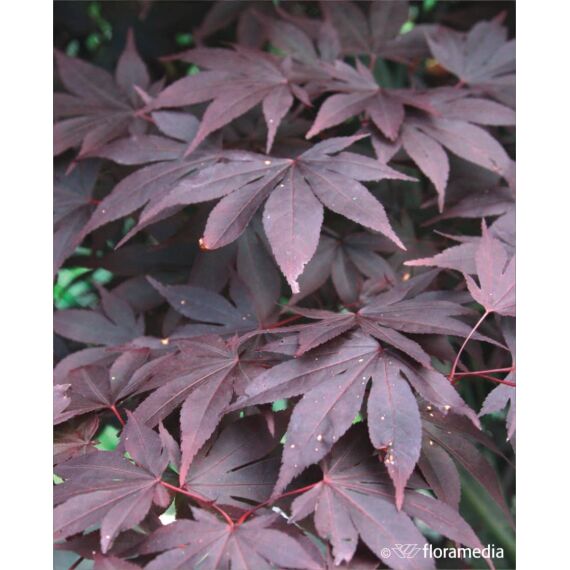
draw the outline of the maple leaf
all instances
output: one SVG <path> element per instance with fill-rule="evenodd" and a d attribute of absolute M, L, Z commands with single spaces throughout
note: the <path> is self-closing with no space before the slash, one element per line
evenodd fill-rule
<path fill-rule="evenodd" d="M 69 384 L 69 374 L 75 369 L 84 366 L 96 364 L 105 365 L 110 365 L 117 356 L 104 347 L 92 347 L 79 350 L 68 355 L 58 362 L 54 369 L 54 384 Z"/>
<path fill-rule="evenodd" d="M 166 134 L 174 139 L 158 135 L 139 135 L 118 140 L 103 147 L 96 153 L 99 157 L 111 159 L 119 164 L 130 165 L 145 165 L 122 179 L 101 202 L 93 213 L 82 233 L 82 237 L 103 225 L 133 213 L 142 208 L 151 200 L 158 201 L 181 181 L 199 169 L 220 160 L 224 156 L 224 152 L 212 147 L 197 151 L 192 157 L 182 158 L 186 142 L 194 137 L 196 130 L 196 119 L 188 114 L 165 112 L 155 112 L 153 117 L 157 124 Z M 121 243 L 129 239 L 131 234 L 126 234 Z"/>
<path fill-rule="evenodd" d="M 515 39 L 507 41 L 507 29 L 501 25 L 501 17 L 494 20 L 478 22 L 466 33 L 439 26 L 426 32 L 426 38 L 430 49 L 433 55 L 441 65 L 458 77 L 463 83 L 489 94 L 498 100 L 513 107 L 515 103 Z"/>
<path fill-rule="evenodd" d="M 459 245 L 452 246 L 437 254 L 432 257 L 407 260 L 403 263 L 408 266 L 435 267 L 457 270 L 464 274 L 473 275 L 477 274 L 477 268 L 475 259 L 481 238 L 477 236 L 455 236 L 447 235 L 446 237 L 459 241 Z M 490 235 L 498 240 L 505 249 L 509 255 L 514 254 L 515 213 L 513 208 L 509 208 L 507 212 L 496 220 L 489 228 Z"/>
<path fill-rule="evenodd" d="M 63 541 L 54 543 L 54 550 L 60 550 L 73 552 L 88 560 L 107 559 L 115 560 L 125 558 L 129 558 L 142 542 L 145 536 L 138 531 L 129 530 L 125 531 L 118 535 L 105 555 L 101 554 L 100 549 L 100 531 L 97 529 L 90 532 L 76 535 Z M 141 530 L 145 525 L 144 519 L 140 526 Z"/>
<path fill-rule="evenodd" d="M 70 403 L 70 397 L 68 393 L 69 387 L 70 389 L 70 384 L 58 384 L 53 387 L 53 414 L 54 422 L 62 421 L 59 419 Z"/>
<path fill-rule="evenodd" d="M 249 2 L 232 3 L 228 3 L 224 1 L 215 1 L 206 13 L 203 19 L 197 27 L 192 32 L 197 44 L 201 45 L 205 39 L 229 25 L 245 11 Z"/>
<path fill-rule="evenodd" d="M 444 220 L 454 218 L 481 218 L 491 216 L 502 216 L 515 211 L 515 198 L 512 189 L 498 185 L 479 192 L 472 191 L 467 195 L 458 201 L 451 206 L 447 207 L 443 213 L 431 219 L 429 223 L 435 223 Z"/>
<path fill-rule="evenodd" d="M 209 333 L 218 334 L 244 333 L 259 328 L 260 324 L 251 301 L 251 294 L 237 278 L 232 279 L 230 293 L 236 303 L 235 307 L 221 295 L 201 287 L 189 285 L 178 285 L 166 286 L 149 277 L 149 281 L 153 286 L 170 304 L 179 313 L 193 320 L 212 324 L 192 324 L 183 326 L 172 334 L 172 338 L 204 335 Z"/>
<path fill-rule="evenodd" d="M 96 365 L 89 365 L 75 369 L 69 374 L 68 378 L 71 383 L 71 401 L 63 413 L 58 417 L 58 423 L 88 412 L 104 409 L 111 409 L 117 414 L 116 405 L 122 400 L 133 394 L 146 390 L 145 382 L 156 367 L 160 365 L 163 359 L 148 360 L 150 353 L 149 349 L 141 348 L 125 352 L 118 357 L 109 369 L 105 367 Z"/>
<path fill-rule="evenodd" d="M 249 374 L 259 372 L 255 366 L 251 367 L 240 364 L 236 339 L 231 339 L 227 342 L 216 336 L 211 335 L 179 342 L 180 351 L 167 360 L 154 375 L 151 384 L 158 387 L 143 401 L 135 411 L 137 418 L 148 425 L 153 426 L 181 405 L 180 417 L 182 461 L 179 474 L 181 485 L 185 481 L 188 469 L 195 455 L 212 434 L 220 421 L 234 394 L 234 390 L 249 378 Z"/>
<path fill-rule="evenodd" d="M 321 59 L 328 61 L 334 60 L 339 54 L 340 46 L 336 32 L 329 22 L 323 23 L 304 17 L 289 13 L 277 6 L 276 10 L 283 19 L 278 19 L 265 14 L 258 10 L 252 10 L 253 16 L 262 24 L 262 28 L 272 45 L 279 49 L 282 54 L 304 64 L 311 67 L 317 75 L 321 75 L 319 63 Z"/>
<path fill-rule="evenodd" d="M 191 289 L 183 289 L 178 291 L 195 292 L 199 294 L 206 290 L 205 296 L 224 308 L 224 317 L 219 325 L 195 324 L 179 327 L 175 333 L 165 331 L 166 335 L 182 337 L 211 332 L 231 333 L 233 331 L 246 331 L 269 326 L 274 323 L 279 311 L 278 303 L 281 290 L 281 282 L 280 275 L 264 238 L 262 226 L 255 218 L 237 241 L 217 250 L 197 252 L 188 281 Z M 192 298 L 186 298 L 188 304 L 180 304 L 181 298 L 172 303 L 172 295 L 164 295 L 174 309 L 179 309 L 178 313 L 192 312 L 195 320 L 200 321 L 199 315 L 203 313 L 194 313 Z M 229 309 L 229 305 L 223 298 L 213 297 L 214 293 L 220 294 L 229 282 L 229 296 L 236 309 Z M 241 314 L 236 320 L 236 310 Z"/>
<path fill-rule="evenodd" d="M 193 152 L 207 136 L 261 103 L 268 130 L 266 152 L 270 152 L 279 125 L 293 104 L 295 97 L 310 107 L 309 96 L 299 83 L 300 78 L 287 60 L 282 61 L 267 53 L 242 46 L 234 46 L 234 50 L 215 48 L 196 48 L 176 55 L 171 58 L 193 63 L 208 70 L 181 79 L 166 88 L 147 105 L 147 111 L 170 107 L 180 107 L 212 100 L 204 114 L 200 127 L 194 139 L 188 148 L 187 153 Z"/>
<path fill-rule="evenodd" d="M 98 287 L 101 298 L 100 306 L 93 310 L 83 309 L 72 309 L 57 311 L 54 315 L 54 329 L 56 333 L 62 336 L 79 342 L 92 344 L 113 345 L 124 343 L 144 334 L 144 315 L 136 316 L 131 306 L 124 300 L 114 293 L 106 291 L 103 287 Z"/>
<path fill-rule="evenodd" d="M 418 405 L 408 382 L 425 398 L 446 413 L 452 408 L 478 423 L 475 415 L 465 404 L 446 378 L 435 371 L 425 369 L 415 370 L 394 354 L 382 349 L 375 339 L 361 333 L 354 333 L 347 337 L 331 342 L 307 355 L 282 363 L 255 377 L 245 388 L 245 397 L 240 398 L 228 409 L 240 409 L 247 405 L 255 405 L 304 394 L 293 410 L 287 433 L 287 442 L 283 454 L 283 462 L 274 494 L 283 489 L 291 480 L 308 466 L 319 461 L 329 452 L 333 445 L 350 427 L 353 420 L 360 411 L 369 381 L 372 377 L 372 387 L 368 396 L 367 409 L 371 439 L 376 448 L 383 450 L 387 469 L 395 485 L 397 506 L 401 509 L 404 487 L 413 470 L 419 456 L 421 441 L 421 425 Z"/>
<path fill-rule="evenodd" d="M 409 517 L 419 517 L 430 527 L 460 543 L 480 549 L 480 541 L 469 526 L 458 513 L 442 502 L 412 491 L 406 491 L 401 512 L 395 508 L 387 482 L 379 464 L 362 431 L 355 426 L 332 450 L 329 456 L 320 463 L 324 478 L 312 488 L 295 499 L 292 505 L 291 523 L 303 519 L 313 512 L 315 525 L 319 536 L 332 543 L 335 564 L 352 560 L 358 543 L 358 537 L 389 567 L 394 569 L 435 568 L 433 561 L 420 556 L 403 561 L 396 556 L 390 556 L 397 543 L 409 543 L 420 547 L 427 542 Z"/>
<path fill-rule="evenodd" d="M 475 261 L 479 285 L 479 287 L 470 275 L 464 274 L 469 291 L 475 300 L 485 308 L 486 313 L 496 312 L 501 315 L 510 316 L 515 316 L 515 255 L 509 260 L 505 249 L 499 240 L 491 236 L 484 221 L 482 221 L 482 237 L 478 245 L 475 255 Z"/>
<path fill-rule="evenodd" d="M 416 26 L 411 32 L 400 34 L 402 26 L 408 19 L 409 4 L 405 1 L 397 0 L 392 0 L 377 2 L 371 2 L 367 15 L 358 7 L 362 4 L 343 0 L 332 2 L 320 2 L 326 20 L 330 20 L 340 43 L 342 55 L 365 55 L 393 60 L 408 64 L 425 56 L 428 52 L 424 34 L 427 26 Z"/>
<path fill-rule="evenodd" d="M 141 424 L 131 415 L 122 435 L 125 449 L 136 463 L 130 462 L 117 452 L 95 452 L 72 459 L 55 467 L 56 473 L 65 480 L 63 484 L 57 486 L 54 491 L 54 500 L 58 505 L 54 511 L 54 531 L 56 538 L 66 538 L 96 524 L 101 524 L 101 551 L 106 554 L 119 532 L 134 527 L 145 517 L 153 502 L 165 508 L 169 504 L 169 495 L 159 483 L 161 475 L 168 463 L 168 456 L 164 453 L 157 433 Z"/>
<path fill-rule="evenodd" d="M 76 456 L 90 453 L 95 451 L 94 443 L 97 443 L 93 439 L 99 427 L 99 418 L 96 416 L 85 419 L 79 423 L 75 422 L 67 425 L 62 429 L 58 429 L 54 436 L 54 447 L 53 460 L 54 464 L 61 463 Z"/>
<path fill-rule="evenodd" d="M 425 110 L 430 110 L 431 106 L 424 96 L 416 96 L 414 91 L 381 88 L 370 71 L 357 59 L 356 69 L 341 61 L 337 61 L 333 64 L 323 65 L 331 78 L 326 84 L 326 90 L 339 93 L 328 97 L 321 106 L 314 122 L 305 138 L 311 138 L 323 130 L 339 124 L 350 118 L 363 112 L 367 113 L 372 121 L 385 136 L 392 141 L 397 138 L 405 116 L 404 105 L 416 106 Z"/>
<path fill-rule="evenodd" d="M 429 100 L 434 110 L 433 114 L 407 118 L 402 131 L 401 143 L 405 151 L 433 183 L 438 193 L 440 211 L 442 211 L 449 174 L 449 163 L 444 149 L 464 159 L 498 174 L 514 186 L 514 164 L 502 146 L 485 130 L 477 125 L 515 125 L 515 114 L 508 107 L 479 98 L 465 97 L 466 93 L 459 90 L 444 88 L 430 92 Z"/>
<path fill-rule="evenodd" d="M 332 311 L 291 308 L 303 316 L 320 321 L 314 324 L 299 325 L 297 357 L 352 329 L 359 329 L 403 352 L 426 367 L 431 368 L 431 359 L 419 344 L 400 333 L 419 334 L 441 334 L 466 337 L 471 331 L 470 326 L 452 317 L 470 313 L 471 311 L 450 300 L 448 295 L 435 292 L 422 292 L 436 276 L 432 273 L 426 273 L 401 283 L 385 292 L 368 299 L 363 307 L 354 312 L 346 310 L 340 314 Z"/>
<path fill-rule="evenodd" d="M 253 306 L 256 317 L 262 328 L 274 323 L 278 307 L 278 303 L 281 292 L 281 280 L 279 272 L 270 253 L 268 244 L 264 238 L 262 226 L 253 222 L 237 241 L 238 246 L 236 258 L 236 268 L 239 277 L 246 287 L 248 300 Z"/>
<path fill-rule="evenodd" d="M 455 464 L 450 456 L 443 448 L 428 439 L 422 443 L 421 455 L 418 461 L 418 467 L 423 476 L 432 489 L 434 493 L 439 499 L 458 511 L 461 497 L 461 482 L 459 473 Z"/>
<path fill-rule="evenodd" d="M 419 465 L 423 475 L 439 497 L 443 500 L 454 501 L 459 491 L 456 480 L 459 476 L 456 466 L 449 462 L 449 458 L 463 467 L 487 492 L 505 515 L 509 523 L 513 525 L 511 512 L 505 500 L 497 474 L 491 464 L 477 448 L 475 442 L 480 443 L 496 453 L 501 453 L 493 442 L 481 430 L 474 430 L 472 424 L 452 413 L 444 416 L 434 407 L 429 406 L 422 409 L 422 427 L 424 434 L 424 460 L 420 459 Z M 442 459 L 442 452 L 448 455 L 448 459 Z M 439 453 L 439 457 L 435 458 L 434 453 Z M 429 467 L 425 468 L 429 461 Z"/>
<path fill-rule="evenodd" d="M 317 290 L 331 277 L 334 286 L 341 300 L 346 304 L 356 303 L 362 289 L 364 280 L 368 278 L 387 283 L 395 281 L 396 277 L 393 268 L 379 253 L 394 252 L 394 244 L 378 234 L 356 232 L 338 238 L 322 233 L 314 255 L 311 260 L 306 266 L 298 281 L 300 292 L 292 296 L 291 303 L 296 303 Z"/>
<path fill-rule="evenodd" d="M 404 265 L 413 266 L 418 266 L 437 267 L 445 269 L 454 269 L 461 272 L 468 273 L 476 273 L 475 261 L 474 260 L 477 244 L 473 242 L 467 242 L 452 246 L 437 254 L 432 257 L 415 259 L 406 261 Z"/>
<path fill-rule="evenodd" d="M 137 52 L 132 31 L 128 31 L 126 46 L 119 60 L 114 77 L 107 71 L 79 59 L 69 57 L 57 50 L 55 54 L 59 78 L 70 94 L 55 93 L 55 114 L 57 121 L 54 126 L 54 155 L 60 154 L 68 149 L 81 145 L 78 158 L 87 156 L 112 140 L 128 134 L 143 133 L 146 129 L 147 123 L 136 115 L 144 105 L 136 91 L 136 87 L 153 92 L 157 91 L 160 84 L 151 85 L 147 69 Z"/>
<path fill-rule="evenodd" d="M 500 411 L 508 406 L 506 422 L 507 426 L 507 440 L 511 441 L 514 448 L 514 442 L 516 426 L 516 388 L 507 384 L 500 384 L 493 389 L 487 396 L 478 415 L 481 416 Z M 514 366 L 516 358 L 515 329 L 515 323 L 514 319 L 503 319 L 501 324 L 504 336 L 512 356 Z M 512 370 L 503 380 L 515 384 L 516 382 L 516 373 Z"/>
<path fill-rule="evenodd" d="M 211 211 L 201 243 L 202 248 L 215 249 L 231 243 L 241 235 L 259 207 L 265 202 L 263 221 L 264 229 L 277 262 L 295 294 L 299 291 L 297 279 L 316 251 L 322 223 L 324 206 L 362 225 L 385 235 L 399 246 L 403 246 L 391 227 L 383 207 L 359 181 L 390 179 L 410 180 L 406 176 L 363 155 L 342 151 L 363 136 L 329 139 L 316 145 L 294 158 L 270 158 L 252 153 L 233 154 L 233 160 L 203 169 L 197 175 L 173 188 L 165 197 L 146 209 L 132 233 L 172 208 L 225 196 Z"/>
<path fill-rule="evenodd" d="M 327 128 L 337 125 L 354 116 L 365 112 L 392 147 L 388 158 L 377 151 L 379 159 L 389 159 L 402 146 L 411 158 L 433 183 L 439 195 L 439 206 L 442 211 L 449 174 L 449 163 L 444 147 L 463 158 L 499 174 L 512 183 L 514 169 L 511 160 L 503 148 L 492 136 L 476 125 L 515 125 L 515 113 L 509 108 L 494 102 L 470 96 L 467 91 L 447 88 L 433 89 L 428 92 L 420 92 L 408 89 L 387 89 L 379 86 L 371 72 L 357 60 L 356 69 L 339 60 L 333 65 L 322 64 L 332 78 L 325 85 L 325 90 L 338 92 L 327 98 L 320 108 L 314 123 L 305 137 L 310 138 Z"/>
<path fill-rule="evenodd" d="M 269 498 L 277 476 L 279 465 L 279 457 L 269 455 L 279 442 L 269 433 L 265 419 L 258 415 L 241 419 L 228 425 L 213 442 L 202 449 L 193 460 L 186 477 L 186 488 L 217 504 L 246 508 L 253 502 L 261 503 Z"/>
<path fill-rule="evenodd" d="M 54 193 L 53 197 L 54 221 L 53 273 L 55 275 L 67 257 L 71 255 L 81 242 L 81 233 L 91 214 L 94 207 L 92 194 L 99 174 L 100 162 L 96 160 L 84 160 L 67 174 L 61 169 L 57 169 L 54 174 Z"/>
<path fill-rule="evenodd" d="M 203 510 L 193 509 L 194 521 L 186 520 L 177 521 L 154 532 L 141 547 L 144 553 L 164 552 L 146 566 L 146 570 L 159 570 L 167 567 L 179 570 L 191 570 L 198 565 L 205 570 L 214 570 L 221 567 L 236 570 L 246 563 L 252 567 L 263 569 L 275 567 L 308 570 L 319 570 L 321 565 L 312 550 L 306 549 L 299 540 L 284 531 L 273 528 L 278 520 L 278 515 L 264 515 L 253 518 L 237 526 L 230 526 Z"/>

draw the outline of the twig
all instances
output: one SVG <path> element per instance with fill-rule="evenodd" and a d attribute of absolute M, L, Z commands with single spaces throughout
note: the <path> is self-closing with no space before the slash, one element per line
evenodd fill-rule
<path fill-rule="evenodd" d="M 125 426 L 125 422 L 124 420 L 120 414 L 116 406 L 114 405 L 110 406 L 109 407 L 109 408 L 113 413 L 121 424 L 122 428 L 123 427 Z"/>
<path fill-rule="evenodd" d="M 457 354 L 450 373 L 449 376 L 449 381 L 453 382 L 455 374 L 456 369 L 461 355 L 465 347 L 470 339 L 484 320 L 490 313 L 487 309 L 482 316 L 472 329 L 469 334 L 464 341 Z"/>
<path fill-rule="evenodd" d="M 282 498 L 292 495 L 304 492 L 309 490 L 316 486 L 320 481 L 298 489 L 297 489 L 283 493 L 274 498 L 265 501 L 261 503 L 249 510 L 242 514 L 238 520 L 237 519 L 236 525 L 242 524 L 249 516 L 262 507 L 267 506 L 277 501 Z"/>
<path fill-rule="evenodd" d="M 485 370 L 460 372 L 455 373 L 455 377 L 456 376 L 478 375 L 482 374 L 514 372 L 516 369 L 514 365 L 507 368 L 501 368 L 489 369 Z"/>
<path fill-rule="evenodd" d="M 211 508 L 217 512 L 225 519 L 228 524 L 232 527 L 234 526 L 234 522 L 228 514 L 228 513 L 218 506 L 212 501 L 210 501 L 198 495 L 194 494 L 179 487 L 177 487 L 166 482 L 161 480 L 160 484 L 166 488 L 175 492 L 182 494 L 207 507 Z"/>
<path fill-rule="evenodd" d="M 516 384 L 510 381 L 502 380 L 486 374 L 470 373 L 464 373 L 460 377 L 455 379 L 455 382 L 466 376 L 471 376 L 483 378 L 492 381 L 496 383 L 503 384 L 512 387 L 516 387 Z"/>

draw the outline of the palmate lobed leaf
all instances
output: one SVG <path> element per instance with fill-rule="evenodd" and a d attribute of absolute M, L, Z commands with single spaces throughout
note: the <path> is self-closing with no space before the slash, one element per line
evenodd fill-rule
<path fill-rule="evenodd" d="M 200 287 L 189 285 L 179 285 L 165 286 L 150 277 L 149 282 L 165 297 L 176 311 L 193 320 L 206 322 L 205 324 L 193 325 L 187 325 L 177 334 L 185 338 L 211 333 L 223 334 L 244 333 L 258 328 L 260 324 L 256 318 L 253 306 L 248 295 L 243 295 L 243 285 L 235 277 L 232 281 L 233 287 L 229 290 L 234 294 L 236 305 L 235 307 L 221 295 Z"/>
<path fill-rule="evenodd" d="M 148 207 L 139 220 L 139 228 L 153 221 L 170 209 L 224 196 L 210 214 L 201 243 L 204 249 L 215 249 L 231 243 L 241 235 L 259 207 L 265 202 L 263 225 L 276 260 L 294 292 L 299 292 L 298 278 L 316 251 L 323 219 L 323 206 L 386 236 L 399 246 L 404 247 L 391 227 L 383 207 L 359 181 L 397 179 L 406 180 L 410 178 L 386 166 L 361 155 L 343 151 L 362 136 L 331 139 L 316 145 L 296 158 L 278 159 L 247 153 L 228 155 L 229 161 L 204 169 L 196 176 L 175 186 L 165 197 Z M 300 223 L 303 228 L 303 239 L 299 237 Z"/>
<path fill-rule="evenodd" d="M 479 284 L 478 286 L 470 275 L 464 275 L 469 290 L 474 299 L 482 305 L 487 312 L 496 312 L 501 315 L 510 316 L 515 316 L 515 256 L 509 259 L 506 250 L 499 240 L 492 236 L 483 220 L 482 225 L 482 237 L 475 253 L 475 262 Z"/>
<path fill-rule="evenodd" d="M 330 277 L 337 292 L 343 303 L 348 304 L 356 303 L 363 289 L 365 280 L 372 279 L 388 284 L 396 281 L 395 271 L 390 263 L 381 254 L 392 253 L 398 248 L 395 244 L 380 234 L 373 234 L 361 232 L 355 232 L 339 238 L 322 233 L 315 253 L 311 260 L 306 266 L 298 281 L 300 292 L 291 297 L 291 302 L 296 303 L 318 290 Z"/>
<path fill-rule="evenodd" d="M 326 2 L 321 2 L 322 9 L 327 19 L 331 21 L 334 32 L 338 37 L 341 52 L 346 55 L 372 54 L 384 58 L 409 63 L 421 57 L 427 53 L 427 47 L 421 27 L 404 35 L 399 35 L 401 28 L 408 18 L 409 5 L 407 1 L 391 0 L 371 3 L 367 15 L 363 12 L 359 3 L 343 0 L 334 3 Z"/>
<path fill-rule="evenodd" d="M 168 461 L 168 456 L 164 453 L 157 433 L 140 424 L 131 414 L 123 435 L 125 448 L 136 463 L 131 463 L 116 452 L 96 452 L 67 461 L 56 468 L 56 473 L 69 481 L 57 486 L 54 500 L 59 503 L 54 512 L 54 533 L 56 538 L 64 538 L 82 531 L 95 524 L 101 524 L 101 549 L 104 554 L 111 546 L 118 533 L 136 526 L 146 515 L 153 502 L 166 507 L 169 501 L 168 494 L 158 483 Z"/>
<path fill-rule="evenodd" d="M 95 416 L 85 420 L 80 423 L 71 424 L 66 426 L 67 429 L 58 433 L 54 436 L 54 464 L 60 463 L 78 455 L 83 455 L 95 451 L 95 443 L 94 438 L 99 426 L 99 418 Z M 54 412 L 54 422 L 57 416 Z"/>
<path fill-rule="evenodd" d="M 145 383 L 152 371 L 160 362 L 149 360 L 150 350 L 145 347 L 124 352 L 117 357 L 108 371 L 105 366 L 95 365 L 89 365 L 78 367 L 72 370 L 68 377 L 70 384 L 70 402 L 56 420 L 58 424 L 76 416 L 103 409 L 111 409 L 122 400 L 133 394 L 145 389 Z"/>
<path fill-rule="evenodd" d="M 200 495 L 221 505 L 227 505 L 245 508 L 252 502 L 261 503 L 270 497 L 279 470 L 279 457 L 270 453 L 279 445 L 276 437 L 270 433 L 267 425 L 260 415 L 242 418 L 226 427 L 210 445 L 206 445 L 194 458 L 186 476 L 186 486 Z"/>
<path fill-rule="evenodd" d="M 63 263 L 75 250 L 81 242 L 82 231 L 94 208 L 93 199 L 93 194 L 100 170 L 100 162 L 96 160 L 84 160 L 70 173 L 64 173 L 63 168 L 54 170 L 54 192 L 53 196 L 54 226 L 53 270 L 55 275 Z"/>
<path fill-rule="evenodd" d="M 402 334 L 441 334 L 466 337 L 471 331 L 470 327 L 454 317 L 469 314 L 469 310 L 452 301 L 447 292 L 423 291 L 435 277 L 435 273 L 425 273 L 417 277 L 396 285 L 383 293 L 367 298 L 364 306 L 354 312 L 348 311 L 340 314 L 330 311 L 315 311 L 299 308 L 292 309 L 307 318 L 317 320 L 316 324 L 299 325 L 297 357 L 350 330 L 360 330 L 395 348 L 426 367 L 431 368 L 430 357 L 418 342 Z M 481 340 L 493 341 L 488 338 L 477 336 Z"/>
<path fill-rule="evenodd" d="M 410 89 L 388 89 L 379 87 L 371 72 L 358 61 L 356 70 L 344 62 L 338 61 L 325 67 L 332 78 L 324 83 L 325 90 L 335 92 L 323 103 L 311 128 L 306 136 L 310 138 L 323 130 L 337 125 L 355 115 L 365 112 L 381 134 L 380 139 L 386 139 L 393 146 L 390 157 L 402 146 L 419 168 L 433 183 L 438 194 L 439 210 L 443 210 L 445 195 L 449 174 L 449 162 L 444 148 L 464 159 L 497 173 L 514 186 L 514 168 L 511 160 L 500 144 L 483 129 L 476 125 L 515 125 L 515 112 L 503 105 L 477 97 L 471 97 L 469 91 L 445 88 L 433 89 L 427 92 Z M 386 158 L 377 149 L 378 159 Z"/>
<path fill-rule="evenodd" d="M 266 153 L 271 150 L 277 129 L 296 98 L 306 104 L 310 105 L 309 97 L 301 85 L 303 79 L 294 77 L 286 62 L 282 62 L 266 53 L 248 49 L 243 46 L 235 46 L 233 50 L 214 48 L 197 48 L 174 56 L 175 59 L 191 62 L 207 69 L 195 75 L 181 79 L 169 86 L 147 105 L 147 110 L 152 110 L 184 106 L 212 100 L 204 115 L 198 132 L 186 152 L 191 153 L 209 134 L 242 115 L 261 103 L 268 130 Z"/>
<path fill-rule="evenodd" d="M 419 457 L 421 442 L 421 424 L 418 406 L 408 382 L 425 398 L 445 413 L 452 409 L 458 413 L 465 415 L 478 425 L 478 420 L 447 380 L 437 372 L 423 369 L 415 370 L 394 354 L 382 349 L 376 340 L 361 333 L 354 333 L 345 338 L 341 338 L 300 358 L 276 366 L 256 377 L 246 389 L 246 395 L 238 400 L 230 409 L 238 409 L 244 406 L 264 403 L 301 394 L 303 398 L 295 406 L 289 424 L 280 475 L 274 493 L 282 491 L 291 480 L 310 465 L 322 459 L 351 426 L 353 420 L 362 408 L 367 386 L 372 378 L 372 387 L 366 400 L 371 442 L 384 453 L 384 462 L 395 485 L 397 506 L 401 509 L 404 487 Z"/>
<path fill-rule="evenodd" d="M 250 519 L 236 528 L 229 527 L 205 511 L 193 509 L 194 521 L 185 520 L 176 522 L 156 532 L 143 546 L 143 552 L 159 552 L 166 550 L 145 567 L 149 570 L 158 570 L 166 567 L 178 570 L 191 570 L 198 565 L 204 569 L 215 570 L 219 568 L 237 569 L 246 567 L 265 568 L 287 568 L 303 570 L 318 570 L 322 567 L 318 555 L 301 544 L 299 540 L 280 530 L 274 528 L 278 515 L 263 515 Z"/>
<path fill-rule="evenodd" d="M 70 309 L 56 312 L 54 316 L 54 330 L 61 336 L 85 343 L 107 345 L 117 345 L 143 335 L 145 326 L 143 314 L 137 317 L 132 307 L 124 300 L 114 293 L 106 291 L 103 287 L 100 287 L 101 303 L 95 310 L 81 309 Z"/>
<path fill-rule="evenodd" d="M 332 453 L 321 464 L 323 479 L 309 490 L 295 499 L 292 505 L 292 522 L 302 520 L 314 511 L 314 522 L 319 535 L 332 543 L 335 564 L 351 560 L 357 547 L 358 537 L 389 567 L 394 569 L 425 568 L 435 568 L 432 560 L 419 556 L 410 561 L 391 556 L 396 538 L 421 547 L 425 540 L 409 517 L 418 517 L 435 530 L 463 544 L 479 549 L 481 543 L 469 525 L 452 509 L 439 501 L 412 491 L 406 491 L 401 512 L 394 507 L 386 480 L 370 448 L 356 426 L 334 447 Z"/>
<path fill-rule="evenodd" d="M 233 340 L 225 341 L 219 337 L 211 335 L 186 341 L 180 345 L 180 351 L 154 373 L 150 383 L 157 387 L 138 407 L 135 411 L 137 418 L 149 426 L 154 426 L 180 406 L 181 458 L 179 473 L 180 484 L 184 484 L 190 466 L 195 456 L 212 434 L 221 420 L 236 392 L 250 380 L 251 376 L 260 372 L 255 366 L 240 363 L 240 358 Z"/>
<path fill-rule="evenodd" d="M 223 152 L 216 149 L 210 149 L 196 153 L 186 159 L 181 159 L 182 145 L 177 141 L 171 141 L 164 137 L 149 135 L 152 139 L 137 137 L 136 142 L 138 146 L 133 148 L 133 142 L 129 139 L 123 139 L 100 150 L 99 156 L 106 156 L 119 163 L 134 164 L 143 164 L 147 162 L 148 153 L 153 152 L 153 164 L 147 165 L 122 179 L 115 187 L 111 193 L 104 198 L 93 213 L 88 223 L 81 233 L 83 237 L 102 226 L 137 211 L 152 201 L 159 200 L 188 176 L 195 172 L 198 168 L 214 163 L 223 157 Z M 124 242 L 131 235 L 127 234 L 123 239 Z"/>
<path fill-rule="evenodd" d="M 514 107 L 515 40 L 507 41 L 507 29 L 501 25 L 500 17 L 494 20 L 477 22 L 466 34 L 441 26 L 426 33 L 426 37 L 430 50 L 439 63 L 454 74 L 463 82 L 471 86 L 478 87 L 500 101 Z"/>
<path fill-rule="evenodd" d="M 81 146 L 78 159 L 91 155 L 109 142 L 129 133 L 143 133 L 146 129 L 145 121 L 136 116 L 136 111 L 143 108 L 143 103 L 135 91 L 136 86 L 146 91 L 151 86 L 147 69 L 137 52 L 133 33 L 129 30 L 125 48 L 118 63 L 114 77 L 105 70 L 57 51 L 55 55 L 59 76 L 65 87 L 73 95 L 55 94 L 55 114 L 57 121 L 54 126 L 54 154 L 59 154 L 71 148 Z"/>

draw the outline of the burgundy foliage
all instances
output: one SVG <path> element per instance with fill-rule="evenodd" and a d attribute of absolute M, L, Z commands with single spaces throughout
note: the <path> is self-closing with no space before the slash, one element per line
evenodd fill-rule
<path fill-rule="evenodd" d="M 515 431 L 515 224 L 514 112 L 515 46 L 501 13 L 483 16 L 440 6 L 402 34 L 402 26 L 426 8 L 400 0 L 381 2 L 215 2 L 193 30 L 194 47 L 143 59 L 138 50 L 143 35 L 130 29 L 113 71 L 56 49 L 54 228 L 54 272 L 83 267 L 95 301 L 55 310 L 56 358 L 54 389 L 54 527 L 56 547 L 93 561 L 95 570 L 231 569 L 436 568 L 432 558 L 395 556 L 395 546 L 439 541 L 482 548 L 481 528 L 473 528 L 460 507 L 463 480 L 475 481 L 511 524 L 511 510 L 496 465 L 512 462 Z M 103 450 L 97 439 L 111 425 L 121 434 L 115 450 Z M 177 520 L 165 525 L 161 516 L 172 502 Z M 104 286 L 93 277 L 102 268 L 112 274 Z"/>

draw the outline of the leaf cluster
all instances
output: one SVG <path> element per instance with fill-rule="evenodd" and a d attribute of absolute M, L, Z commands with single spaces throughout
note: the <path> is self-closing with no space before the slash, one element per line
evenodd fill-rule
<path fill-rule="evenodd" d="M 54 227 L 54 270 L 59 286 L 70 271 L 92 294 L 54 312 L 56 360 L 54 375 L 55 547 L 94 561 L 95 570 L 330 568 L 436 568 L 434 560 L 395 556 L 396 545 L 457 544 L 480 549 L 490 538 L 462 502 L 462 484 L 475 482 L 511 526 L 512 506 L 502 475 L 512 467 L 515 439 L 515 224 L 514 112 L 515 40 L 509 38 L 503 14 L 482 20 L 448 2 L 432 11 L 401 0 L 362 2 L 214 2 L 192 32 L 192 48 L 145 59 L 138 53 L 157 7 L 152 4 L 139 14 L 112 71 L 56 49 Z M 103 449 L 97 439 L 109 426 L 121 433 L 116 449 Z M 175 513 L 175 523 L 164 524 L 164 512 Z"/>

